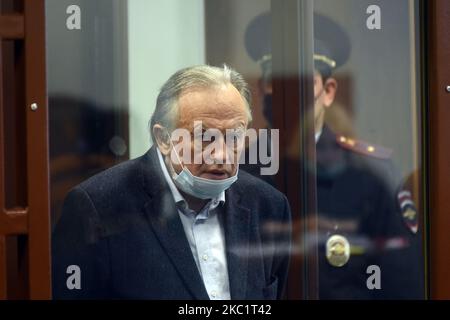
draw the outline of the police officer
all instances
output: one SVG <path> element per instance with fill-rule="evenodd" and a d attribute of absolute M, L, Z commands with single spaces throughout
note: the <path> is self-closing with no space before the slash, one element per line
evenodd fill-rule
<path fill-rule="evenodd" d="M 319 254 L 319 298 L 324 299 L 382 299 L 423 298 L 423 263 L 417 209 L 412 199 L 411 192 L 403 186 L 399 175 L 391 160 L 392 150 L 334 132 L 325 121 L 325 113 L 332 107 L 338 87 L 338 82 L 333 76 L 336 70 L 348 61 L 351 51 L 351 42 L 345 30 L 331 19 L 316 13 L 314 19 L 314 99 L 314 124 L 316 143 L 316 166 Z M 260 65 L 262 70 L 261 87 L 264 94 L 264 114 L 269 124 L 272 125 L 271 84 L 271 18 L 269 13 L 263 13 L 250 22 L 245 35 L 245 42 L 248 54 Z"/>

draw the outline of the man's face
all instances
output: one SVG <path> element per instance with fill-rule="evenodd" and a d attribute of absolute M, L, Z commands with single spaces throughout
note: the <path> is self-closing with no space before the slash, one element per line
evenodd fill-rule
<path fill-rule="evenodd" d="M 321 131 L 324 122 L 325 112 L 327 108 L 331 106 L 334 100 L 337 89 L 337 81 L 333 78 L 329 78 L 324 82 L 321 74 L 317 71 L 315 71 L 314 76 L 314 97 L 315 101 L 314 108 L 314 114 L 315 128 L 316 132 Z"/>
<path fill-rule="evenodd" d="M 234 129 L 245 133 L 248 123 L 247 107 L 244 100 L 236 88 L 231 85 L 216 86 L 218 87 L 193 89 L 181 94 L 178 101 L 179 111 L 179 116 L 177 126 L 178 129 L 185 129 L 190 132 L 191 136 L 190 147 L 185 145 L 186 149 L 191 151 L 190 159 L 194 159 L 197 154 L 202 152 L 202 159 L 206 157 L 205 153 L 207 146 L 214 142 L 216 146 L 222 146 L 209 151 L 208 156 L 214 162 L 210 165 L 203 162 L 201 164 L 191 163 L 183 163 L 184 166 L 188 168 L 193 175 L 208 179 L 225 179 L 230 177 L 236 173 L 241 148 L 230 148 L 230 145 L 227 146 L 226 136 L 227 130 Z M 202 131 L 197 128 L 200 124 L 204 132 L 209 129 L 219 130 L 222 134 L 218 141 L 201 142 L 202 137 L 197 134 Z M 181 172 L 182 168 L 178 161 L 172 161 L 173 168 L 177 173 Z M 198 148 L 194 148 L 194 143 L 200 143 L 202 147 Z M 181 154 L 180 160 L 184 161 Z M 213 163 L 217 161 L 222 163 Z"/>
<path fill-rule="evenodd" d="M 331 106 L 334 101 L 337 88 L 337 81 L 333 78 L 329 78 L 324 82 L 321 74 L 316 70 L 314 74 L 314 102 L 315 100 L 314 109 L 314 123 L 316 132 L 320 131 L 323 125 L 325 114 L 326 109 Z M 265 82 L 261 81 L 260 87 L 263 95 L 272 95 L 272 82 Z M 273 108 L 272 105 L 264 106 L 265 107 Z"/>

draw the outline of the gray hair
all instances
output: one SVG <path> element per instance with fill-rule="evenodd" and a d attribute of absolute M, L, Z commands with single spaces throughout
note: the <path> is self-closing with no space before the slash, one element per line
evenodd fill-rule
<path fill-rule="evenodd" d="M 178 71 L 169 78 L 162 87 L 157 98 L 155 110 L 149 122 L 149 130 L 153 141 L 156 141 L 153 132 L 153 128 L 156 123 L 168 128 L 171 132 L 174 128 L 178 113 L 178 99 L 182 92 L 192 88 L 208 88 L 224 84 L 231 84 L 238 90 L 246 103 L 248 117 L 249 123 L 252 119 L 251 110 L 251 94 L 247 84 L 241 74 L 225 65 L 221 68 L 207 65 L 200 65 L 182 69 Z"/>

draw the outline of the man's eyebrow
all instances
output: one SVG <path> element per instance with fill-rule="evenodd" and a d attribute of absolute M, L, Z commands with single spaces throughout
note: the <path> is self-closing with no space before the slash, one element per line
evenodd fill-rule
<path fill-rule="evenodd" d="M 239 122 L 236 128 L 235 126 L 235 129 L 241 129 L 245 130 L 246 126 L 246 123 L 244 122 Z"/>
<path fill-rule="evenodd" d="M 245 125 L 241 124 L 238 125 L 238 126 L 231 128 L 226 129 L 229 130 L 237 131 L 241 130 L 239 131 L 244 131 L 245 129 Z"/>
<path fill-rule="evenodd" d="M 223 130 L 228 130 L 245 129 L 246 127 L 246 126 L 244 122 L 239 121 L 238 123 L 233 124 L 233 126 L 228 128 L 224 128 Z M 218 129 L 217 127 L 213 126 L 208 126 L 207 124 L 203 123 L 201 126 L 203 132 L 209 129 Z M 200 127 L 200 125 L 196 125 L 198 126 L 194 126 L 194 128 Z"/>

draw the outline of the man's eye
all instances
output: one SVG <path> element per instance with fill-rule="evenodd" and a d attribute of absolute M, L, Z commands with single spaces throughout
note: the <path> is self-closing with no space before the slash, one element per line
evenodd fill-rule
<path fill-rule="evenodd" d="M 201 130 L 203 131 L 199 133 L 200 132 L 195 132 L 197 133 L 193 134 L 193 138 L 197 141 L 202 141 L 204 138 L 205 130 Z"/>
<path fill-rule="evenodd" d="M 228 134 L 227 139 L 227 144 L 231 144 L 236 146 L 241 140 L 243 136 L 242 132 L 238 131 L 234 131 L 234 132 Z"/>

